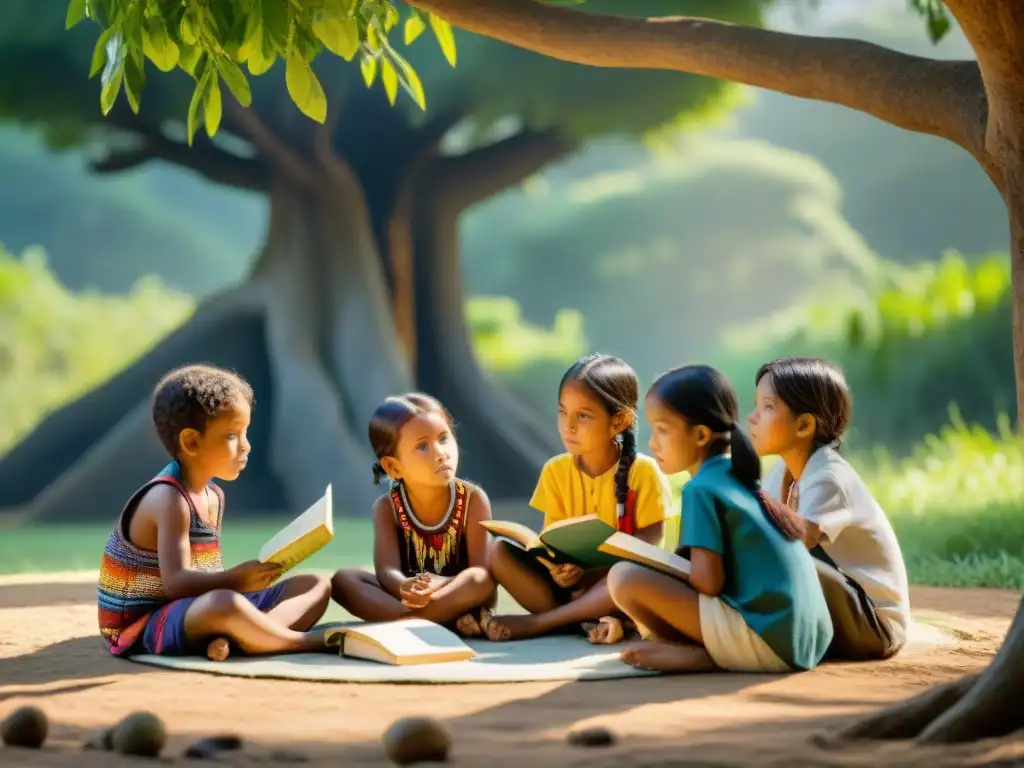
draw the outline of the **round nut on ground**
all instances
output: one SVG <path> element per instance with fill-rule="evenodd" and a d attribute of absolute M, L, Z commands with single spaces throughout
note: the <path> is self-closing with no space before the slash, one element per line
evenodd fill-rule
<path fill-rule="evenodd" d="M 147 712 L 136 712 L 125 717 L 115 726 L 112 736 L 112 744 L 114 751 L 121 754 L 148 757 L 157 757 L 162 750 L 166 740 L 166 731 L 160 719 L 151 713 Z"/>
<path fill-rule="evenodd" d="M 446 729 L 435 720 L 425 717 L 407 717 L 395 721 L 383 735 L 382 742 L 386 756 L 396 765 L 405 765 L 422 762 L 447 762 L 451 739 Z"/>
<path fill-rule="evenodd" d="M 615 742 L 615 735 L 607 728 L 597 726 L 582 729 L 577 731 L 570 732 L 568 736 L 568 742 L 574 746 L 595 747 L 609 746 Z"/>
<path fill-rule="evenodd" d="M 10 713 L 0 724 L 0 739 L 5 744 L 12 747 L 39 748 L 44 743 L 48 733 L 48 719 L 45 713 L 37 707 L 31 706 L 24 706 Z"/>

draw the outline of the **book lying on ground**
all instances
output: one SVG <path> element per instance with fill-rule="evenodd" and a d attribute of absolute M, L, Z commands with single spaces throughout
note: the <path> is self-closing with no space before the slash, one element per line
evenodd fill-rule
<path fill-rule="evenodd" d="M 370 623 L 327 630 L 326 641 L 328 646 L 340 645 L 340 654 L 348 657 L 398 666 L 439 663 L 472 659 L 477 654 L 453 632 L 443 626 L 424 619 L 412 618 L 388 622 Z"/>
<path fill-rule="evenodd" d="M 606 567 L 625 560 L 642 564 L 684 579 L 689 575 L 689 561 L 630 535 L 620 532 L 594 515 L 586 515 L 557 522 L 536 533 L 527 526 L 518 523 L 503 521 L 482 521 L 481 525 L 494 534 L 505 538 L 510 544 L 531 556 L 544 558 L 556 564 L 569 562 L 587 569 Z"/>
<path fill-rule="evenodd" d="M 288 571 L 318 551 L 333 539 L 333 522 L 332 487 L 328 484 L 325 494 L 266 543 L 259 552 L 259 560 L 264 563 L 272 562 L 282 565 L 283 571 Z"/>

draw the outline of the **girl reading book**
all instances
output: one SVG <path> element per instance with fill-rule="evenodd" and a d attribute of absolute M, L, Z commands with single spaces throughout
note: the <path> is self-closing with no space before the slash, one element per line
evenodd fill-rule
<path fill-rule="evenodd" d="M 464 636 L 480 636 L 480 609 L 494 604 L 496 587 L 487 569 L 488 538 L 478 523 L 491 517 L 489 500 L 483 490 L 455 476 L 460 456 L 449 413 L 440 402 L 420 392 L 387 398 L 376 410 L 369 423 L 369 440 L 378 460 L 373 469 L 375 481 L 390 480 L 390 490 L 373 504 L 374 574 L 352 569 L 339 571 L 332 579 L 332 598 L 355 617 L 371 622 L 391 621 L 401 618 L 422 618 L 451 627 Z"/>
<path fill-rule="evenodd" d="M 692 478 L 683 488 L 682 545 L 690 551 L 691 567 L 689 578 L 675 578 L 632 563 L 618 563 L 612 567 L 607 580 L 614 604 L 635 621 L 645 639 L 621 653 L 623 661 L 645 669 L 676 672 L 695 672 L 716 669 L 741 672 L 782 672 L 811 669 L 822 659 L 833 635 L 832 626 L 812 558 L 797 537 L 792 512 L 759 492 L 760 461 L 749 439 L 739 427 L 737 397 L 725 376 L 708 366 L 695 365 L 674 369 L 657 380 L 645 398 L 645 413 L 653 431 L 649 447 L 665 473 L 689 472 Z"/>
<path fill-rule="evenodd" d="M 530 504 L 544 515 L 544 526 L 583 515 L 594 515 L 619 530 L 656 545 L 662 540 L 664 523 L 671 506 L 671 492 L 668 483 L 651 458 L 636 451 L 636 427 L 639 385 L 635 371 L 620 359 L 606 355 L 592 355 L 579 360 L 565 373 L 559 386 L 558 427 L 566 452 L 546 462 Z M 499 538 L 491 551 L 491 570 L 496 580 L 529 614 L 494 616 L 485 611 L 482 625 L 491 641 L 532 637 L 583 624 L 592 642 L 615 642 L 623 637 L 623 628 L 606 587 L 607 568 L 588 571 L 569 563 L 557 564 L 548 559 L 531 555 Z"/>
<path fill-rule="evenodd" d="M 900 546 L 888 518 L 856 471 L 839 453 L 841 439 L 850 418 L 852 399 L 844 375 L 838 367 L 820 358 L 798 357 L 775 360 L 762 366 L 756 376 L 756 403 L 747 423 L 758 454 L 780 456 L 763 483 L 766 492 L 798 512 L 804 542 L 814 556 L 833 621 L 835 636 L 828 657 L 855 660 L 887 659 L 905 645 L 909 618 L 909 595 L 907 574 Z"/>

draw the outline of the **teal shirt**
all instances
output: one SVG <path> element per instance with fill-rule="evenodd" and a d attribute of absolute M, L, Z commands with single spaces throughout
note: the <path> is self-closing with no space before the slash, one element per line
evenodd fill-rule
<path fill-rule="evenodd" d="M 718 455 L 704 462 L 692 480 L 682 488 L 682 546 L 704 549 L 721 555 L 724 561 L 725 581 L 720 598 L 738 611 L 752 630 L 758 634 L 779 657 L 795 670 L 810 670 L 821 661 L 832 639 L 833 631 L 827 607 L 812 558 L 802 542 L 790 540 L 775 527 L 762 508 L 757 497 L 739 482 L 732 472 L 731 458 Z"/>

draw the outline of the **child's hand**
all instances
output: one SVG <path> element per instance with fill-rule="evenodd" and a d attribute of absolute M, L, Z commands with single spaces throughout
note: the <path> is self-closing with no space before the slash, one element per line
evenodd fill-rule
<path fill-rule="evenodd" d="M 574 586 L 582 577 L 584 573 L 584 569 L 571 563 L 557 565 L 543 558 L 537 558 L 549 571 L 555 584 L 562 588 L 568 588 Z"/>
<path fill-rule="evenodd" d="M 278 579 L 283 569 L 279 564 L 271 562 L 263 563 L 258 560 L 250 560 L 237 565 L 227 571 L 234 577 L 237 592 L 254 592 L 269 587 Z"/>
<path fill-rule="evenodd" d="M 429 574 L 422 573 L 406 579 L 400 587 L 399 593 L 402 604 L 407 610 L 413 610 L 425 607 L 431 601 L 431 594 L 434 590 L 430 580 Z"/>

